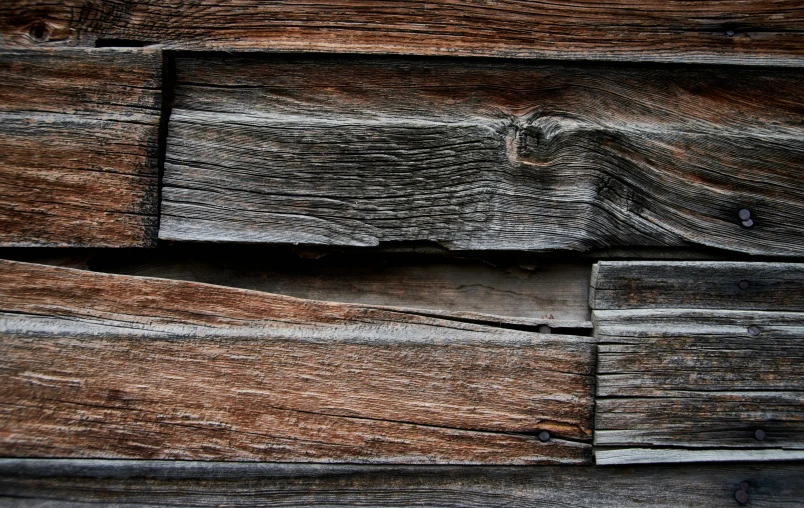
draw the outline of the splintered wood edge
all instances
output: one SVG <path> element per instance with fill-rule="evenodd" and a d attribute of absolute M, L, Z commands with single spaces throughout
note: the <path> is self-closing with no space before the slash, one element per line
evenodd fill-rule
<path fill-rule="evenodd" d="M 767 461 L 789 461 L 804 460 L 804 450 L 767 449 L 759 450 L 746 450 L 714 449 L 703 450 L 630 448 L 608 449 L 595 447 L 594 452 L 596 465 L 654 464 L 674 463 L 709 462 L 744 462 Z"/>

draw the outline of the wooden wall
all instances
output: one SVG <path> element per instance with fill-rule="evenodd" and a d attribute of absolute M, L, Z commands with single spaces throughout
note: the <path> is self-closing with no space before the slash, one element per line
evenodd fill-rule
<path fill-rule="evenodd" d="M 585 506 L 800 506 L 804 501 L 804 108 L 804 5 L 797 1 L 631 2 L 307 2 L 102 0 L 90 2 L 25 0 L 0 4 L 0 500 L 8 506 L 158 505 Z"/>

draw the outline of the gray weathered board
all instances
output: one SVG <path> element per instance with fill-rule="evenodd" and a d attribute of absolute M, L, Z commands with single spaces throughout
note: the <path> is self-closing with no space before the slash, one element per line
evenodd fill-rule
<path fill-rule="evenodd" d="M 694 465 L 590 468 L 586 467 L 371 466 L 139 461 L 0 459 L 0 504 L 12 507 L 67 507 L 103 504 L 128 507 L 145 506 L 355 506 L 395 507 L 406 506 L 476 507 L 503 506 L 589 506 L 618 508 L 628 506 L 677 507 L 718 507 L 739 506 L 737 496 L 751 507 L 799 507 L 804 496 L 804 465 Z"/>
<path fill-rule="evenodd" d="M 788 311 L 804 311 L 804 263 L 789 263 L 706 261 L 685 262 L 681 261 L 648 261 L 618 262 L 600 261 L 593 266 L 589 304 L 591 308 L 598 310 L 665 308 L 726 309 L 737 310 Z"/>
<path fill-rule="evenodd" d="M 504 464 L 588 464 L 591 460 L 594 365 L 594 343 L 591 337 L 533 333 L 458 322 L 368 306 L 315 301 L 197 283 L 106 274 L 2 260 L 0 270 L 0 454 L 4 456 L 320 462 Z"/>
<path fill-rule="evenodd" d="M 0 217 L 0 246 L 69 246 L 140 247 L 155 245 L 158 222 L 158 148 L 162 79 L 162 53 L 153 49 L 63 49 L 43 50 L 0 50 Z"/>
<path fill-rule="evenodd" d="M 543 2 L 512 0 L 485 2 L 466 0 L 437 0 L 421 2 L 342 0 L 324 2 L 240 0 L 203 0 L 165 2 L 160 0 L 112 0 L 88 2 L 84 0 L 17 0 L 0 3 L 0 43 L 7 45 L 73 45 L 164 44 L 171 49 L 245 51 L 270 51 L 493 56 L 497 57 L 595 59 L 643 61 L 673 61 L 767 65 L 800 65 L 804 56 L 804 8 L 799 0 L 719 0 L 715 1 L 653 0 L 605 2 L 594 0 L 570 0 Z"/>
<path fill-rule="evenodd" d="M 33 257 L 32 261 L 52 264 L 76 262 L 94 271 L 201 282 L 318 300 L 406 308 L 413 312 L 440 314 L 497 325 L 537 326 L 546 323 L 556 328 L 591 328 L 588 299 L 591 261 L 560 262 L 539 260 L 528 256 L 456 256 L 366 253 L 354 252 L 321 254 L 301 252 L 305 259 L 294 252 L 283 249 L 229 249 L 209 247 L 201 251 L 194 246 L 186 249 L 126 253 L 98 253 L 85 260 Z M 37 252 L 40 257 L 48 254 Z"/>
<path fill-rule="evenodd" d="M 675 247 L 697 245 L 755 254 L 794 255 L 804 254 L 804 185 L 799 174 L 804 166 L 804 72 L 798 70 L 741 68 L 738 78 L 722 69 L 693 67 L 568 66 L 482 61 L 277 56 L 251 57 L 177 57 L 176 103 L 170 120 L 159 237 L 163 239 L 222 242 L 325 244 L 363 246 L 392 241 L 433 241 L 451 249 L 540 250 L 584 250 L 618 246 Z M 745 208 L 751 213 L 752 227 L 745 227 L 738 213 Z"/>
<path fill-rule="evenodd" d="M 794 275 L 801 272 L 801 265 L 770 265 L 766 263 L 600 262 L 594 270 L 591 302 L 604 308 L 593 308 L 593 323 L 598 346 L 597 389 L 595 420 L 595 451 L 598 464 L 695 461 L 804 459 L 804 318 L 801 281 Z M 721 293 L 731 294 L 731 300 L 715 295 L 708 304 L 698 295 Z M 756 308 L 791 309 L 786 311 L 746 310 Z"/>

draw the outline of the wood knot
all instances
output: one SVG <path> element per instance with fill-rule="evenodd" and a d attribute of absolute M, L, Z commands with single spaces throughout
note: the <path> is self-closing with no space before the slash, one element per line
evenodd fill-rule
<path fill-rule="evenodd" d="M 28 32 L 28 37 L 33 41 L 39 43 L 47 42 L 49 38 L 50 29 L 47 23 L 43 21 L 38 21 L 30 25 Z"/>
<path fill-rule="evenodd" d="M 514 125 L 508 144 L 509 158 L 513 161 L 536 164 L 549 162 L 558 148 L 566 144 L 566 139 L 584 129 L 580 122 L 569 118 L 553 116 L 540 116 Z"/>

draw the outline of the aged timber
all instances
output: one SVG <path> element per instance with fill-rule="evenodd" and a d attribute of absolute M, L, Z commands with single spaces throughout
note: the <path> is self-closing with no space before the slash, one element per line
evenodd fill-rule
<path fill-rule="evenodd" d="M 583 250 L 621 246 L 670 247 L 697 245 L 755 254 L 792 255 L 804 254 L 804 184 L 798 174 L 804 166 L 802 70 L 742 69 L 739 80 L 717 68 L 647 68 L 620 66 L 562 66 L 474 61 L 211 56 L 178 58 L 176 104 L 171 118 L 166 160 L 160 238 L 174 240 L 322 244 L 364 246 L 390 241 L 428 240 L 452 249 L 541 250 Z M 742 209 L 751 212 L 751 228 L 740 215 Z"/>
<path fill-rule="evenodd" d="M 804 263 L 717 262 L 648 261 L 616 262 L 601 261 L 594 265 L 590 294 L 590 307 L 599 310 L 607 310 L 641 308 L 681 308 L 780 311 L 804 311 Z"/>
<path fill-rule="evenodd" d="M 112 252 L 96 253 L 85 260 L 82 266 L 94 271 L 200 282 L 287 295 L 307 299 L 407 308 L 412 312 L 446 314 L 461 319 L 483 321 L 494 324 L 530 325 L 549 324 L 559 328 L 578 326 L 591 329 L 588 302 L 589 279 L 592 265 L 589 261 L 554 262 L 523 254 L 483 256 L 457 256 L 352 251 L 327 253 L 276 247 L 206 246 L 203 250 L 192 244 L 139 252 Z M 37 251 L 26 257 L 18 255 L 17 260 L 47 263 L 68 263 L 69 259 L 52 259 L 54 255 Z M 0 257 L 14 255 L 13 251 L 6 249 Z"/>
<path fill-rule="evenodd" d="M 162 54 L 155 50 L 127 49 L 0 50 L 0 172 L 0 246 L 82 246 L 129 247 L 153 245 L 156 241 L 158 198 L 158 136 L 161 102 Z"/>
<path fill-rule="evenodd" d="M 456 322 L 364 306 L 321 302 L 189 282 L 92 273 L 78 270 L 4 261 L 0 265 L 0 422 L 0 450 L 3 456 L 136 458 L 326 462 L 509 464 L 582 464 L 590 462 L 594 348 L 591 337 L 538 334 Z"/>
<path fill-rule="evenodd" d="M 804 496 L 804 466 L 779 464 L 758 466 L 736 465 L 723 466 L 699 465 L 589 468 L 537 466 L 533 467 L 384 466 L 323 465 L 141 461 L 0 459 L 0 501 L 16 507 L 85 504 L 200 506 L 429 506 L 460 507 L 515 506 L 590 506 L 618 508 L 626 506 L 681 507 L 708 507 L 739 506 L 737 497 L 753 507 L 796 507 Z"/>
<path fill-rule="evenodd" d="M 614 310 L 593 308 L 594 331 L 598 344 L 597 393 L 595 419 L 596 456 L 598 464 L 653 462 L 804 459 L 804 312 L 757 310 L 743 310 L 754 306 L 764 309 L 771 307 L 801 309 L 800 265 L 757 263 L 699 263 L 602 262 L 595 267 L 591 301 Z M 754 295 L 722 297 L 731 293 L 732 284 L 739 292 L 756 288 Z M 706 304 L 700 295 L 721 293 Z M 638 308 L 644 292 L 644 308 Z"/>
<path fill-rule="evenodd" d="M 591 0 L 569 0 L 554 2 L 511 0 L 492 2 L 457 1 L 409 2 L 341 0 L 337 2 L 281 2 L 206 0 L 187 2 L 164 2 L 156 0 L 122 0 L 46 2 L 42 0 L 17 1 L 0 3 L 0 40 L 5 45 L 41 46 L 66 45 L 165 44 L 167 48 L 193 50 L 324 52 L 514 57 L 722 63 L 746 63 L 764 65 L 800 65 L 804 56 L 804 7 L 798 0 L 724 0 L 701 2 L 680 1 L 602 2 Z"/>

